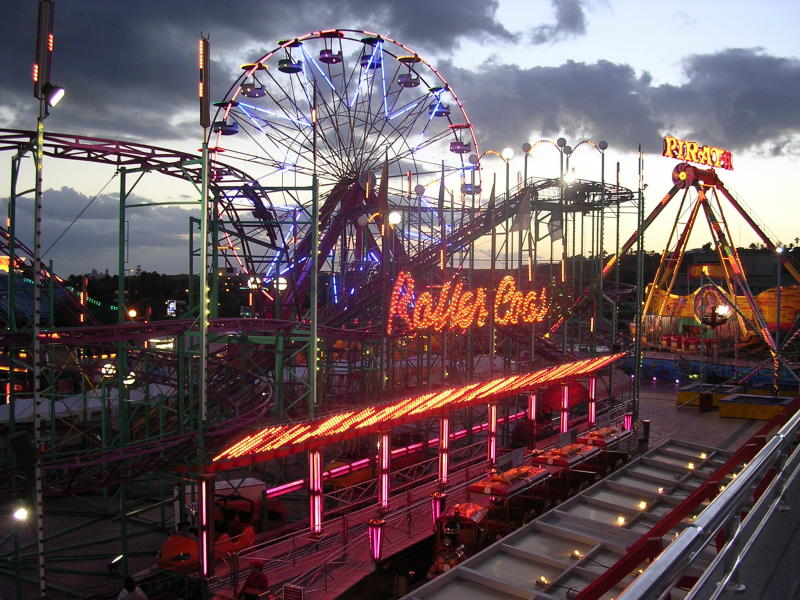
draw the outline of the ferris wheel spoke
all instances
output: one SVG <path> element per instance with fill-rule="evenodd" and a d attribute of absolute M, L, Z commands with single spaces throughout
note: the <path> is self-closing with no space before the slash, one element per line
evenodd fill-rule
<path fill-rule="evenodd" d="M 299 103 L 294 92 L 294 84 L 293 79 L 289 79 L 289 91 L 281 83 L 272 73 L 268 71 L 269 76 L 271 80 L 275 85 L 278 91 L 282 94 L 286 101 L 282 101 L 279 97 L 267 90 L 267 95 L 271 104 L 277 107 L 286 119 L 295 124 L 302 123 L 310 127 L 312 121 L 311 116 L 310 103 L 308 97 L 306 100 L 309 104 L 308 114 L 304 112 Z M 294 111 L 294 116 L 288 109 L 290 106 Z"/>

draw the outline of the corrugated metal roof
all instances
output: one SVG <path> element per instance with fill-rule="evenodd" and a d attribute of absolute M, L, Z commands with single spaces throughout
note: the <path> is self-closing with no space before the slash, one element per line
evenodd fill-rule
<path fill-rule="evenodd" d="M 731 455 L 727 452 L 703 445 L 671 439 L 666 441 L 604 479 L 406 596 L 405 600 L 549 599 L 570 600 L 626 553 L 630 547 L 704 482 Z M 635 567 L 629 576 L 601 597 L 608 600 L 616 596 L 638 574 Z M 665 545 L 692 521 L 689 516 L 663 538 Z M 703 557 L 697 557 L 697 568 L 700 572 L 706 563 Z"/>

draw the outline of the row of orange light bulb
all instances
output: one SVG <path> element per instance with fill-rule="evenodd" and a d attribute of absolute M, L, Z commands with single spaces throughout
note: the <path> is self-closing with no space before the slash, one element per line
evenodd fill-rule
<path fill-rule="evenodd" d="M 487 402 L 528 387 L 584 374 L 598 369 L 622 356 L 617 354 L 573 362 L 523 375 L 508 376 L 471 384 L 458 388 L 450 388 L 437 393 L 427 393 L 404 399 L 389 405 L 367 407 L 341 413 L 316 421 L 286 425 L 271 426 L 243 438 L 214 457 L 214 461 L 238 458 L 247 454 L 256 454 L 272 451 L 285 446 L 298 446 L 312 440 L 336 435 L 353 430 L 365 430 L 380 423 L 380 428 L 388 428 L 404 417 L 440 410 L 446 406 L 453 407 L 473 402 Z"/>

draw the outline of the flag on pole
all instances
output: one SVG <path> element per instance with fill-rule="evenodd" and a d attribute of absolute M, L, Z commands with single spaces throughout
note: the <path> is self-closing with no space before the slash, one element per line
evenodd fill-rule
<path fill-rule="evenodd" d="M 527 189 L 522 192 L 522 196 L 519 203 L 517 211 L 513 219 L 510 231 L 514 232 L 521 231 L 530 230 L 531 212 L 530 193 Z"/>
<path fill-rule="evenodd" d="M 563 236 L 563 221 L 561 211 L 551 211 L 550 219 L 548 225 L 548 232 L 553 242 L 560 240 Z"/>
<path fill-rule="evenodd" d="M 494 215 L 493 215 L 495 207 L 495 193 L 496 175 L 494 175 L 493 180 L 492 186 L 488 203 L 486 211 L 486 226 L 490 228 L 494 228 Z"/>

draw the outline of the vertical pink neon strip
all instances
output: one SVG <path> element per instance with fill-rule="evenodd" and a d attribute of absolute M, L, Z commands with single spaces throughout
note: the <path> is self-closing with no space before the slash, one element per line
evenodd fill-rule
<path fill-rule="evenodd" d="M 527 410 L 531 428 L 531 434 L 529 448 L 534 449 L 536 448 L 537 422 L 537 413 L 538 409 L 537 404 L 537 392 L 533 392 L 528 395 L 528 405 Z"/>
<path fill-rule="evenodd" d="M 568 384 L 564 383 L 562 386 L 561 418 L 560 425 L 560 433 L 566 433 L 569 428 L 569 389 Z"/>
<path fill-rule="evenodd" d="M 596 424 L 596 376 L 591 376 L 589 380 L 589 405 L 588 418 L 589 426 L 592 427 Z"/>
<path fill-rule="evenodd" d="M 495 466 L 497 455 L 496 441 L 497 437 L 497 404 L 488 404 L 488 410 L 489 416 L 488 421 L 489 425 L 487 443 L 487 457 L 490 464 Z"/>
<path fill-rule="evenodd" d="M 213 480 L 204 478 L 199 481 L 200 501 L 199 511 L 200 527 L 200 551 L 201 571 L 203 576 L 207 577 L 211 575 L 208 557 L 209 531 L 208 498 L 208 488 L 209 482 L 213 483 Z"/>
<path fill-rule="evenodd" d="M 368 521 L 368 533 L 370 550 L 370 554 L 373 561 L 377 562 L 380 560 L 382 552 L 382 531 L 385 524 L 385 520 L 378 518 L 373 518 Z"/>
<path fill-rule="evenodd" d="M 312 449 L 309 453 L 309 469 L 310 529 L 311 533 L 317 534 L 322 532 L 323 505 L 322 498 L 322 468 L 321 451 Z"/>
<path fill-rule="evenodd" d="M 390 458 L 391 454 L 389 444 L 390 446 L 389 433 L 381 433 L 379 444 L 380 473 L 379 478 L 379 507 L 382 509 L 389 509 L 389 487 L 390 465 Z"/>
<path fill-rule="evenodd" d="M 449 416 L 444 416 L 440 418 L 439 439 L 440 440 L 439 447 L 439 482 L 442 486 L 446 486 L 448 482 L 449 452 Z"/>
<path fill-rule="evenodd" d="M 628 431 L 632 429 L 632 413 L 627 413 L 624 415 L 623 426 L 624 430 Z"/>

